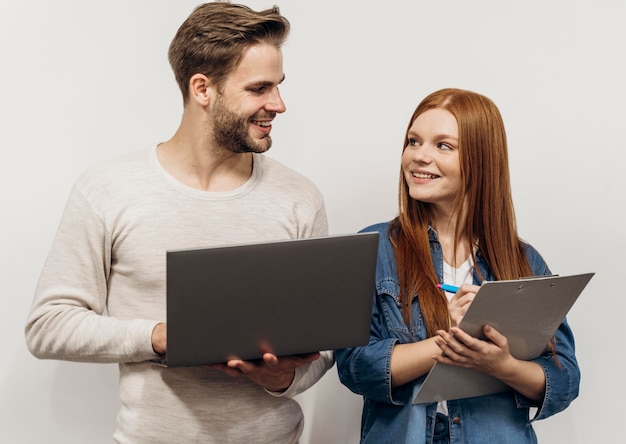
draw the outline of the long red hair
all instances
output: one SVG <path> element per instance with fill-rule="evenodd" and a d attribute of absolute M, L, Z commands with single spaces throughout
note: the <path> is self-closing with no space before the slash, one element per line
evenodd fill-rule
<path fill-rule="evenodd" d="M 408 146 L 408 131 L 417 117 L 428 110 L 436 108 L 445 109 L 455 116 L 458 126 L 458 145 L 462 183 L 458 196 L 455 217 L 466 216 L 456 225 L 455 246 L 463 233 L 469 241 L 470 246 L 478 246 L 477 250 L 497 280 L 516 279 L 531 275 L 531 269 L 522 249 L 522 242 L 518 236 L 511 192 L 506 135 L 502 118 L 498 109 L 490 99 L 474 92 L 457 89 L 443 89 L 429 95 L 418 105 L 411 118 L 405 136 L 403 150 Z M 435 286 L 439 283 L 431 258 L 428 230 L 430 212 L 432 208 L 429 203 L 413 200 L 409 195 L 408 185 L 401 170 L 399 193 L 399 214 L 391 223 L 390 236 L 395 249 L 398 270 L 403 318 L 411 326 L 411 301 L 417 296 L 429 337 L 433 336 L 438 329 L 448 330 L 450 325 L 446 296 Z M 470 248 L 473 261 L 476 263 L 474 248 Z"/>

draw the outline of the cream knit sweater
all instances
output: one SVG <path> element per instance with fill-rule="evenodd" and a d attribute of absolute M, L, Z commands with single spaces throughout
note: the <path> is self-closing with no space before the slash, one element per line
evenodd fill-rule
<path fill-rule="evenodd" d="M 303 427 L 303 416 L 299 405 L 291 397 L 313 385 L 333 364 L 332 353 L 324 352 L 319 360 L 298 370 L 295 381 L 285 394 L 276 396 L 243 378 L 233 378 L 209 367 L 165 369 L 147 362 L 155 356 L 151 346 L 151 331 L 157 323 L 165 320 L 165 250 L 327 235 L 327 221 L 323 199 L 318 189 L 306 178 L 264 155 L 255 154 L 253 173 L 247 183 L 234 191 L 214 193 L 196 190 L 177 182 L 162 168 L 153 147 L 122 159 L 89 169 L 77 181 L 72 190 L 54 242 L 40 278 L 26 328 L 27 346 L 38 358 L 119 364 L 120 376 L 119 394 L 121 403 L 114 440 L 121 443 L 296 443 Z"/>

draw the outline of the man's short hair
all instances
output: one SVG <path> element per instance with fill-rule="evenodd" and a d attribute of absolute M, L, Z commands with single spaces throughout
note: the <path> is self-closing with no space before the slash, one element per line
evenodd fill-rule
<path fill-rule="evenodd" d="M 189 81 L 194 74 L 204 74 L 220 89 L 226 78 L 238 65 L 245 51 L 249 46 L 260 43 L 267 43 L 280 48 L 289 34 L 290 26 L 288 20 L 281 15 L 277 6 L 269 9 L 257 12 L 246 6 L 227 2 L 210 2 L 198 6 L 181 25 L 170 45 L 168 57 L 183 97 L 183 103 L 187 103 L 189 92 Z"/>

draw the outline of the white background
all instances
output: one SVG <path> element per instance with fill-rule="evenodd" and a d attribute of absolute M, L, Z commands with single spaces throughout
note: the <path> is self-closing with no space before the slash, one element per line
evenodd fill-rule
<path fill-rule="evenodd" d="M 508 131 L 514 196 L 520 233 L 542 253 L 555 274 L 597 273 L 568 316 L 576 335 L 582 378 L 580 397 L 565 412 L 535 425 L 542 443 L 612 442 L 625 410 L 620 357 L 623 352 L 622 328 L 625 311 L 623 251 L 626 243 L 624 120 L 626 116 L 626 2 L 619 0 L 438 1 L 256 0 L 247 3 L 257 10 L 277 3 L 294 28 L 284 49 L 286 80 L 281 90 L 289 111 L 274 122 L 274 146 L 268 154 L 313 178 L 325 195 L 332 234 L 348 233 L 396 215 L 399 160 L 404 132 L 413 109 L 425 95 L 444 86 L 472 89 L 493 99 L 502 112 Z M 16 0 L 0 2 L 0 183 L 1 197 L 0 289 L 3 305 L 0 314 L 0 442 L 15 443 L 111 443 L 117 404 L 117 366 L 35 360 L 24 347 L 23 328 L 39 273 L 51 243 L 73 180 L 89 164 L 143 148 L 171 137 L 181 119 L 182 103 L 165 54 L 172 36 L 197 1 L 112 0 L 107 2 Z M 357 443 L 361 400 L 338 383 L 334 367 L 316 387 L 300 398 L 308 420 L 302 443 Z"/>

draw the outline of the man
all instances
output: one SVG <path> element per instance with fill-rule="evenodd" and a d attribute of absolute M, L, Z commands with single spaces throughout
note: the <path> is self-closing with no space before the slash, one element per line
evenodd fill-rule
<path fill-rule="evenodd" d="M 321 193 L 309 180 L 261 154 L 271 147 L 272 120 L 286 109 L 278 89 L 284 78 L 281 47 L 287 36 L 290 24 L 275 8 L 257 13 L 244 6 L 218 2 L 200 5 L 181 26 L 171 44 L 168 56 L 183 95 L 184 111 L 179 128 L 170 140 L 126 158 L 91 168 L 76 181 L 36 290 L 26 327 L 27 346 L 36 357 L 86 362 L 119 363 L 121 408 L 114 440 L 121 443 L 190 442 L 215 443 L 296 443 L 303 428 L 303 412 L 291 397 L 313 385 L 333 363 L 332 354 L 325 351 L 307 356 L 278 358 L 268 352 L 259 363 L 232 360 L 222 365 L 167 369 L 152 364 L 150 360 L 167 351 L 165 320 L 165 251 L 171 249 L 327 235 L 326 213 Z"/>

